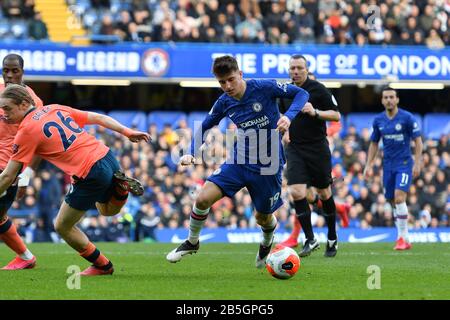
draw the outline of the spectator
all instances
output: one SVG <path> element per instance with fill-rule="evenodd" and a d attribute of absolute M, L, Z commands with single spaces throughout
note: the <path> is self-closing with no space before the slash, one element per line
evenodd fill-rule
<path fill-rule="evenodd" d="M 42 21 L 42 16 L 40 12 L 36 12 L 33 19 L 29 22 L 28 31 L 29 36 L 31 39 L 38 40 L 48 39 L 48 33 L 46 24 Z"/>
<path fill-rule="evenodd" d="M 21 1 L 19 0 L 5 0 L 3 1 L 2 2 L 3 12 L 6 18 L 19 18 L 23 15 L 21 7 Z"/>
<path fill-rule="evenodd" d="M 428 36 L 425 40 L 425 44 L 426 44 L 428 48 L 433 49 L 440 49 L 445 47 L 445 45 L 436 29 L 431 29 L 429 32 Z"/>
<path fill-rule="evenodd" d="M 253 42 L 257 37 L 258 32 L 262 30 L 262 26 L 261 22 L 250 13 L 248 13 L 245 20 L 240 23 L 236 26 L 236 35 L 240 41 L 241 42 Z"/>
<path fill-rule="evenodd" d="M 97 8 L 95 9 L 100 9 L 104 8 L 105 9 L 110 8 L 110 0 L 90 0 L 92 7 Z"/>
<path fill-rule="evenodd" d="M 28 20 L 29 19 L 33 19 L 35 16 L 35 0 L 25 0 L 25 2 L 23 6 L 22 7 L 22 17 Z"/>

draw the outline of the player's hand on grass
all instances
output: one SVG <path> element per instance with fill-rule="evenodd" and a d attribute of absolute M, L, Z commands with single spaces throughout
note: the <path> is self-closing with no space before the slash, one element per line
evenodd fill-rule
<path fill-rule="evenodd" d="M 183 166 L 185 166 L 189 165 L 194 164 L 195 158 L 191 155 L 183 155 L 180 159 L 179 163 Z"/>
<path fill-rule="evenodd" d="M 276 130 L 282 134 L 288 131 L 291 122 L 290 119 L 286 116 L 282 116 L 278 121 Z"/>
<path fill-rule="evenodd" d="M 312 117 L 315 117 L 315 109 L 311 103 L 309 102 L 307 102 L 304 106 L 301 111 L 303 113 L 305 113 Z"/>

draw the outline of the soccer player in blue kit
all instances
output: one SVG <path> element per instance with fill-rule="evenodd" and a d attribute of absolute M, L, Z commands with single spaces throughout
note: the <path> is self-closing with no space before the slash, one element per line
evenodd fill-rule
<path fill-rule="evenodd" d="M 242 188 L 247 187 L 256 211 L 256 221 L 262 230 L 262 238 L 255 262 L 257 268 L 263 268 L 273 242 L 273 235 L 277 224 L 277 220 L 273 213 L 282 205 L 281 192 L 282 171 L 285 160 L 281 142 L 281 135 L 289 129 L 291 121 L 308 101 L 309 95 L 306 91 L 294 85 L 278 83 L 274 80 L 244 80 L 235 58 L 228 56 L 222 56 L 215 59 L 213 65 L 213 72 L 224 93 L 220 96 L 203 122 L 200 130 L 195 135 L 191 144 L 191 154 L 183 155 L 180 160 L 181 165 L 189 165 L 194 163 L 194 158 L 204 141 L 204 132 L 220 122 L 221 118 L 228 117 L 237 125 L 237 141 L 234 146 L 233 155 L 227 157 L 226 162 L 208 178 L 196 198 L 190 218 L 189 238 L 177 248 L 168 253 L 167 260 L 171 262 L 179 262 L 185 255 L 195 253 L 199 248 L 199 235 L 212 205 L 225 196 L 231 197 Z M 289 98 L 294 100 L 288 110 L 281 118 L 276 98 Z"/>
<path fill-rule="evenodd" d="M 421 137 L 421 131 L 417 122 L 411 113 L 398 107 L 399 99 L 397 91 L 388 87 L 382 88 L 382 103 L 385 107 L 385 111 L 376 116 L 373 122 L 373 131 L 371 137 L 371 141 L 368 152 L 367 163 L 363 173 L 366 180 L 367 180 L 372 170 L 374 160 L 378 151 L 378 143 L 381 138 L 383 139 L 383 181 L 385 192 L 385 198 L 393 204 L 394 212 L 394 218 L 396 222 L 398 236 L 394 250 L 407 250 L 412 247 L 408 240 L 408 210 L 406 202 L 406 198 L 413 178 L 419 177 L 422 163 L 422 155 L 423 145 Z M 414 140 L 414 162 L 411 153 L 411 140 Z"/>

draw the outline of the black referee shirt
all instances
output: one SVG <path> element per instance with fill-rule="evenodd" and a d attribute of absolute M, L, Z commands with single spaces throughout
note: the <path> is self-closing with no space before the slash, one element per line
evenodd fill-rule
<path fill-rule="evenodd" d="M 291 143 L 300 144 L 320 143 L 326 140 L 326 121 L 311 116 L 300 112 L 292 121 L 289 130 L 290 139 Z M 338 107 L 336 99 L 334 97 L 324 85 L 318 81 L 307 78 L 301 87 L 310 94 L 309 101 L 313 106 L 315 108 L 321 110 L 331 110 L 338 111 Z M 280 111 L 284 112 L 289 108 L 291 101 L 284 99 L 280 101 Z"/>

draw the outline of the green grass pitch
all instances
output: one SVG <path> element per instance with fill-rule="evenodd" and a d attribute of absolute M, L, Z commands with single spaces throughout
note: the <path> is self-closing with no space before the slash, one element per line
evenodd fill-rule
<path fill-rule="evenodd" d="M 109 300 L 113 299 L 186 300 L 250 300 L 357 299 L 450 299 L 450 244 L 441 243 L 429 244 L 414 244 L 412 251 L 394 252 L 392 243 L 364 244 L 340 243 L 337 257 L 330 259 L 323 256 L 324 246 L 310 256 L 302 259 L 300 271 L 290 280 L 279 280 L 270 276 L 266 270 L 258 270 L 253 266 L 258 244 L 202 244 L 198 253 L 184 258 L 180 263 L 172 264 L 167 262 L 164 255 L 176 245 L 135 243 L 131 244 L 97 243 L 98 248 L 114 262 L 115 272 L 113 276 L 80 278 L 79 289 L 68 289 L 77 285 L 76 278 L 66 270 L 72 265 L 80 266 L 81 270 L 90 265 L 66 244 L 32 244 L 28 246 L 37 257 L 37 267 L 31 270 L 15 271 L 0 271 L 0 300 L 11 299 L 94 299 Z M 0 264 L 4 265 L 13 257 L 13 253 L 2 243 L 0 249 Z M 367 268 L 374 265 L 379 267 L 379 290 L 375 279 L 376 273 Z M 373 290 L 368 288 L 368 282 L 372 285 Z"/>

